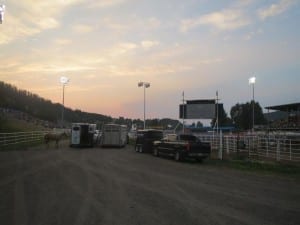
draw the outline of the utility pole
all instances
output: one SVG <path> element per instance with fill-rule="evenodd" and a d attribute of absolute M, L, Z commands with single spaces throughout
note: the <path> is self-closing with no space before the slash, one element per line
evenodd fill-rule
<path fill-rule="evenodd" d="M 184 96 L 184 92 L 183 90 L 182 96 L 182 100 L 183 108 L 182 106 L 183 114 L 182 112 L 183 118 L 183 123 L 182 121 L 183 125 L 183 129 L 182 132 L 184 135 L 185 131 L 185 124 L 184 126 L 185 120 L 184 121 L 185 117 L 185 103 Z"/>
<path fill-rule="evenodd" d="M 218 91 L 216 91 L 216 123 L 217 133 L 218 135 L 218 131 L 219 127 L 218 128 L 219 124 L 219 107 L 218 102 L 219 100 L 218 95 Z"/>

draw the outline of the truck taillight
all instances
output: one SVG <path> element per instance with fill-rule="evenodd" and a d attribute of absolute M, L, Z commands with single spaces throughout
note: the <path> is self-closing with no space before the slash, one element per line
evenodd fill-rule
<path fill-rule="evenodd" d="M 189 151 L 191 146 L 190 147 L 190 143 L 188 141 L 186 144 L 186 149 L 185 147 L 186 151 Z"/>

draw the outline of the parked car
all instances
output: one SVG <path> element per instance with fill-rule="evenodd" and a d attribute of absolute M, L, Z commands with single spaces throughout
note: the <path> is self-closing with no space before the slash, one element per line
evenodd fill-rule
<path fill-rule="evenodd" d="M 155 141 L 154 144 L 154 149 L 153 153 L 155 156 L 164 155 L 168 155 L 174 157 L 175 161 L 180 161 L 189 158 L 194 158 L 198 160 L 199 161 L 201 161 L 209 156 L 211 152 L 211 148 L 210 143 L 206 143 L 201 141 L 200 139 L 193 135 L 186 134 L 182 134 L 178 135 L 173 134 L 171 135 L 167 135 L 166 137 L 159 141 Z"/>
<path fill-rule="evenodd" d="M 163 137 L 163 131 L 159 130 L 152 129 L 148 129 L 146 130 L 141 130 L 137 131 L 137 136 L 135 144 L 135 151 L 138 152 L 142 153 L 143 152 L 153 153 L 153 142 L 159 140 L 161 140 Z"/>

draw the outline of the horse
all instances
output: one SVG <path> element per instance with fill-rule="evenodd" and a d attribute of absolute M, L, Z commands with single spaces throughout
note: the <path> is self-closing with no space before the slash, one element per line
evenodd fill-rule
<path fill-rule="evenodd" d="M 58 147 L 59 141 L 64 138 L 68 137 L 68 135 L 64 132 L 60 133 L 46 133 L 44 136 L 44 141 L 48 148 L 49 146 L 49 142 L 51 141 L 55 141 L 56 145 L 55 145 L 57 149 Z"/>

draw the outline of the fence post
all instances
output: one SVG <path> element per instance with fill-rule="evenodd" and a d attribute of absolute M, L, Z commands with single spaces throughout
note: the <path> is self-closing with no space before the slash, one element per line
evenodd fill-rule
<path fill-rule="evenodd" d="M 290 162 L 292 159 L 292 142 L 291 144 L 292 140 L 290 138 Z"/>
<path fill-rule="evenodd" d="M 266 157 L 270 156 L 269 155 L 269 150 L 268 152 L 269 148 L 269 139 L 266 139 L 266 148 L 267 146 L 266 153 Z"/>
<path fill-rule="evenodd" d="M 277 140 L 277 144 L 276 155 L 276 160 L 279 161 L 280 161 L 280 142 L 281 141 Z"/>
<path fill-rule="evenodd" d="M 233 141 L 236 143 L 235 146 L 236 150 L 235 148 L 237 157 L 239 160 L 240 154 L 239 156 L 240 149 L 239 151 L 240 147 L 239 144 L 240 140 L 240 136 L 239 135 L 236 137 L 233 138 L 237 140 Z"/>
<path fill-rule="evenodd" d="M 226 137 L 226 152 L 228 156 L 229 154 L 230 151 L 229 150 L 229 137 Z"/>
<path fill-rule="evenodd" d="M 219 142 L 220 140 L 219 147 L 219 159 L 222 160 L 223 158 L 223 144 L 222 135 L 222 131 L 221 129 L 219 134 L 220 136 Z"/>
<path fill-rule="evenodd" d="M 250 144 L 250 140 L 249 136 L 247 137 L 248 141 L 247 139 L 248 143 L 248 157 L 250 160 L 250 150 L 251 152 L 250 148 L 251 148 Z"/>

